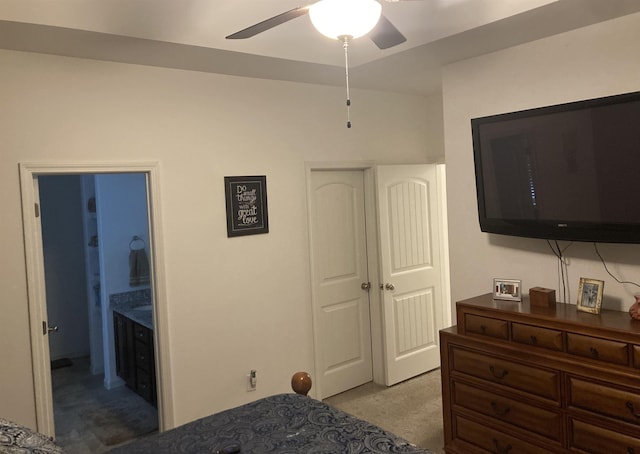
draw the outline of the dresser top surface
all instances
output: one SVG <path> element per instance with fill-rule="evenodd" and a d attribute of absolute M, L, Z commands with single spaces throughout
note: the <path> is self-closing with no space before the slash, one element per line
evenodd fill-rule
<path fill-rule="evenodd" d="M 485 313 L 506 314 L 511 314 L 519 318 L 543 320 L 565 323 L 626 332 L 640 335 L 640 321 L 632 319 L 627 312 L 607 310 L 602 310 L 600 314 L 595 314 L 579 311 L 576 305 L 557 302 L 553 308 L 530 306 L 528 297 L 524 297 L 522 302 L 494 299 L 491 293 L 474 297 L 457 302 L 458 310 L 466 308 L 478 309 Z"/>

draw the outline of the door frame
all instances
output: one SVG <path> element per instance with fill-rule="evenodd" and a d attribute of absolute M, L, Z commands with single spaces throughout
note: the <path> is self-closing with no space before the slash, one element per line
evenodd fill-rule
<path fill-rule="evenodd" d="M 167 298 L 165 283 L 164 254 L 160 191 L 160 171 L 158 162 L 72 162 L 60 163 L 38 162 L 21 162 L 19 165 L 24 233 L 31 348 L 37 430 L 48 436 L 55 436 L 51 379 L 51 371 L 49 361 L 48 340 L 43 333 L 43 321 L 47 322 L 47 312 L 44 273 L 44 260 L 40 222 L 40 217 L 35 215 L 34 210 L 38 199 L 36 177 L 46 175 L 126 173 L 142 173 L 146 175 L 147 183 L 147 199 L 148 209 L 152 275 L 151 290 L 154 302 L 154 343 L 156 351 L 156 371 L 159 390 L 158 395 L 158 414 L 160 431 L 174 427 L 169 339 Z"/>
<path fill-rule="evenodd" d="M 364 183 L 367 262 L 371 289 L 369 293 L 370 305 L 370 317 L 373 382 L 384 384 L 385 377 L 383 343 L 383 331 L 381 303 L 379 288 L 378 239 L 376 215 L 377 211 L 375 200 L 375 164 L 371 162 L 345 162 L 341 163 L 325 162 L 306 162 L 307 215 L 307 224 L 308 237 L 310 276 L 312 276 L 314 271 L 313 239 L 311 235 L 310 227 L 312 222 L 311 215 L 312 198 L 311 187 L 311 173 L 319 171 L 345 171 L 354 170 L 363 172 Z M 312 311 L 313 333 L 314 365 L 315 371 L 321 371 L 320 356 L 318 349 L 319 339 L 318 321 Z M 317 399 L 322 399 L 321 386 L 322 377 L 317 373 L 313 373 L 314 380 L 316 380 L 315 395 Z M 315 308 L 316 296 L 311 285 L 311 305 Z"/>

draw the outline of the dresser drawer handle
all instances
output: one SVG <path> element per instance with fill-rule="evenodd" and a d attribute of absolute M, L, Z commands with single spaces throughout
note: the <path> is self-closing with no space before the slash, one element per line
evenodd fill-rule
<path fill-rule="evenodd" d="M 635 454 L 635 449 L 633 447 L 629 447 L 627 448 L 628 454 Z"/>
<path fill-rule="evenodd" d="M 634 408 L 634 404 L 630 401 L 626 401 L 626 406 L 630 412 L 632 416 L 633 416 L 636 418 L 640 418 L 640 413 L 636 413 Z"/>
<path fill-rule="evenodd" d="M 490 405 L 496 415 L 496 416 L 503 417 L 507 415 L 510 411 L 510 407 L 506 406 L 501 412 L 498 408 L 498 404 L 494 401 L 492 401 Z"/>
<path fill-rule="evenodd" d="M 500 443 L 497 439 L 493 438 L 493 442 L 496 448 L 496 454 L 506 454 L 510 452 L 512 448 L 510 444 L 506 446 L 503 448 L 500 447 Z"/>
<path fill-rule="evenodd" d="M 597 349 L 593 347 L 590 347 L 590 351 L 591 355 L 593 358 L 597 358 L 599 357 L 599 353 Z"/>
<path fill-rule="evenodd" d="M 487 329 L 488 328 L 484 325 L 480 325 L 480 330 L 483 334 L 486 333 Z"/>
<path fill-rule="evenodd" d="M 496 370 L 493 365 L 489 367 L 491 373 L 494 377 L 498 379 L 502 379 L 506 376 L 508 375 L 508 371 L 503 369 L 501 372 L 501 373 L 496 372 Z"/>
<path fill-rule="evenodd" d="M 530 336 L 531 344 L 536 345 L 538 341 L 536 336 L 534 335 L 532 335 Z"/>

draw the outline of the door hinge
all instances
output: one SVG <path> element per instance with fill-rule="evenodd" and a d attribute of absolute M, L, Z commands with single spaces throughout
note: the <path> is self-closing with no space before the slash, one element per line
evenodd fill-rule
<path fill-rule="evenodd" d="M 35 212 L 35 216 L 36 218 L 40 217 L 40 211 L 39 204 L 37 203 L 34 204 Z"/>

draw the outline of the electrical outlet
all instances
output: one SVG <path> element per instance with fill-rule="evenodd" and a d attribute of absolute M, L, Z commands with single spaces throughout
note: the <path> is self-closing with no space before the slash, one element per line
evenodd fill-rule
<path fill-rule="evenodd" d="M 251 370 L 249 374 L 247 376 L 247 391 L 255 391 L 257 387 L 257 371 L 255 370 Z"/>

